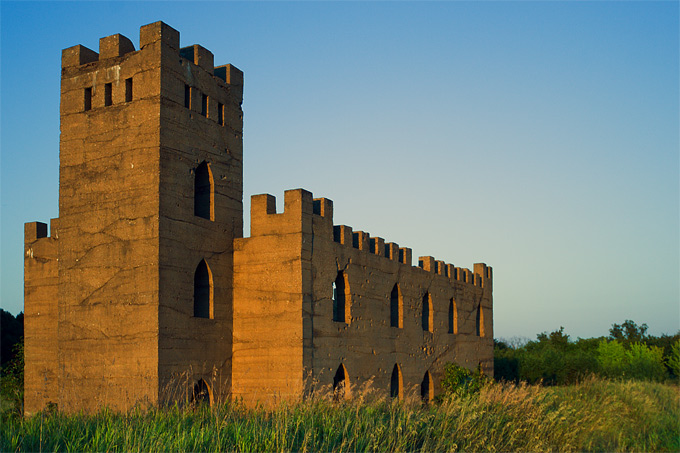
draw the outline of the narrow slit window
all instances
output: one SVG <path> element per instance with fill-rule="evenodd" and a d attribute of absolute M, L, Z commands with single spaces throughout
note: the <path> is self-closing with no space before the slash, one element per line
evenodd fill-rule
<path fill-rule="evenodd" d="M 423 331 L 433 332 L 433 312 L 432 299 L 430 293 L 426 292 L 423 297 L 422 302 L 422 327 Z"/>
<path fill-rule="evenodd" d="M 125 102 L 131 102 L 133 97 L 133 87 L 132 78 L 127 78 L 125 81 Z"/>
<path fill-rule="evenodd" d="M 403 328 L 403 300 L 400 288 L 398 284 L 395 284 L 391 292 L 390 299 L 390 327 Z"/>
<path fill-rule="evenodd" d="M 207 117 L 208 105 L 208 96 L 204 94 L 202 94 L 201 99 L 201 115 L 205 117 Z"/>
<path fill-rule="evenodd" d="M 456 303 L 453 298 L 451 300 L 450 298 L 448 319 L 449 323 L 448 333 L 453 334 L 458 334 L 457 319 L 457 308 Z"/>
<path fill-rule="evenodd" d="M 84 89 L 84 111 L 88 111 L 91 110 L 92 106 L 92 87 L 88 87 Z"/>
<path fill-rule="evenodd" d="M 191 88 L 190 86 L 185 84 L 184 99 L 184 104 L 185 108 L 190 109 L 191 109 Z"/>
<path fill-rule="evenodd" d="M 194 211 L 194 215 L 200 217 L 210 220 L 214 220 L 214 181 L 210 167 L 210 165 L 205 161 L 200 164 L 196 170 L 195 175 Z"/>
<path fill-rule="evenodd" d="M 194 280 L 194 317 L 213 319 L 213 281 L 212 274 L 205 260 L 201 260 L 195 271 Z"/>
<path fill-rule="evenodd" d="M 217 112 L 218 116 L 217 120 L 219 125 L 224 126 L 224 105 L 220 103 L 218 103 L 218 107 Z"/>
<path fill-rule="evenodd" d="M 105 106 L 109 106 L 112 105 L 112 83 L 106 83 L 105 86 L 105 93 L 104 91 L 105 97 Z"/>
<path fill-rule="evenodd" d="M 345 273 L 340 270 L 333 285 L 333 321 L 338 322 L 343 322 L 349 324 L 350 315 L 349 312 L 350 310 L 348 297 L 349 287 Z"/>

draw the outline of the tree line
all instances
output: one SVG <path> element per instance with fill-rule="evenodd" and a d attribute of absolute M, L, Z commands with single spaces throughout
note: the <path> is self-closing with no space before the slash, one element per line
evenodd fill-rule
<path fill-rule="evenodd" d="M 627 320 L 620 324 L 613 324 L 607 337 L 571 340 L 562 327 L 554 332 L 538 334 L 536 340 L 514 344 L 508 341 L 494 340 L 494 376 L 496 380 L 517 382 L 522 381 L 532 384 L 557 385 L 572 384 L 589 375 L 596 375 L 613 379 L 634 379 L 656 381 L 663 381 L 667 379 L 678 379 L 680 375 L 680 331 L 674 335 L 651 336 L 647 334 L 648 326 L 644 324 L 640 325 L 631 320 Z"/>

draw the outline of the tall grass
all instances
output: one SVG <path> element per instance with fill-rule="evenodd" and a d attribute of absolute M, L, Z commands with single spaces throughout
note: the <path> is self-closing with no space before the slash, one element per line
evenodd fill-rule
<path fill-rule="evenodd" d="M 147 411 L 135 410 L 122 415 L 105 410 L 95 415 L 40 414 L 27 419 L 6 415 L 2 421 L 0 451 L 374 451 L 490 451 L 529 451 L 544 450 L 577 451 L 680 451 L 680 398 L 677 386 L 650 382 L 615 382 L 592 378 L 578 384 L 565 387 L 549 387 L 503 384 L 491 384 L 476 395 L 458 397 L 425 407 L 414 396 L 400 402 L 377 398 L 369 393 L 361 394 L 346 402 L 336 403 L 321 395 L 295 404 L 283 404 L 271 410 L 246 408 L 231 403 L 213 407 L 152 409 Z"/>

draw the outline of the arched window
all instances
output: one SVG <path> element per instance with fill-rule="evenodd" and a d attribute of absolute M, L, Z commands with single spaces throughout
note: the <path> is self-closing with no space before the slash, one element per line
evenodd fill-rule
<path fill-rule="evenodd" d="M 345 399 L 348 399 L 350 395 L 349 378 L 347 371 L 344 364 L 340 364 L 333 379 L 333 400 L 337 401 Z"/>
<path fill-rule="evenodd" d="M 432 299 L 430 294 L 427 291 L 422 298 L 422 329 L 425 331 L 433 332 L 433 314 Z"/>
<path fill-rule="evenodd" d="M 205 260 L 201 260 L 195 271 L 194 280 L 194 317 L 205 318 L 213 318 L 213 281 L 212 274 Z"/>
<path fill-rule="evenodd" d="M 391 292 L 390 301 L 390 326 L 392 327 L 403 328 L 403 299 L 399 285 L 395 284 Z"/>
<path fill-rule="evenodd" d="M 421 397 L 426 403 L 432 400 L 434 396 L 434 392 L 433 381 L 429 371 L 426 372 L 421 383 Z"/>
<path fill-rule="evenodd" d="M 452 297 L 449 304 L 448 323 L 449 324 L 448 333 L 453 334 L 458 334 L 457 309 L 456 303 Z"/>
<path fill-rule="evenodd" d="M 206 382 L 202 378 L 194 385 L 191 397 L 191 403 L 196 404 L 205 404 L 212 405 L 212 394 L 209 387 Z"/>
<path fill-rule="evenodd" d="M 333 321 L 342 322 L 349 324 L 350 318 L 349 290 L 349 286 L 346 274 L 342 271 L 340 271 L 337 276 L 335 281 L 333 284 Z"/>
<path fill-rule="evenodd" d="M 480 302 L 477 308 L 476 317 L 476 335 L 480 337 L 484 337 L 484 316 L 482 307 Z"/>
<path fill-rule="evenodd" d="M 393 398 L 397 398 L 401 400 L 403 397 L 403 379 L 401 370 L 398 364 L 395 364 L 392 372 L 391 379 L 391 387 L 390 396 Z"/>
<path fill-rule="evenodd" d="M 214 220 L 214 182 L 210 166 L 207 162 L 203 161 L 197 168 L 195 172 L 194 211 L 194 215 L 200 217 L 211 220 Z"/>

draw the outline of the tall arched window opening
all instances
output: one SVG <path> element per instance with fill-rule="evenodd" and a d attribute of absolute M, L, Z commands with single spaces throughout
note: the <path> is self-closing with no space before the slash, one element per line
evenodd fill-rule
<path fill-rule="evenodd" d="M 448 325 L 449 323 L 448 333 L 453 334 L 458 334 L 457 306 L 455 300 L 452 298 L 449 302 Z"/>
<path fill-rule="evenodd" d="M 480 337 L 484 337 L 484 315 L 481 303 L 478 306 L 476 313 L 476 335 Z"/>
<path fill-rule="evenodd" d="M 430 294 L 427 291 L 422 298 L 422 329 L 425 331 L 433 332 L 433 314 L 432 299 Z"/>
<path fill-rule="evenodd" d="M 213 318 L 213 281 L 212 274 L 205 260 L 202 260 L 197 267 L 194 276 L 194 317 L 205 318 Z"/>
<path fill-rule="evenodd" d="M 344 364 L 340 364 L 333 379 L 333 400 L 337 401 L 349 398 L 350 394 L 349 387 L 349 377 L 346 369 Z"/>
<path fill-rule="evenodd" d="M 350 316 L 349 291 L 349 286 L 346 274 L 341 270 L 337 275 L 336 279 L 333 284 L 333 321 L 338 322 L 343 322 L 349 324 Z"/>
<path fill-rule="evenodd" d="M 426 372 L 421 383 L 421 397 L 423 401 L 427 403 L 432 400 L 434 396 L 434 392 L 433 381 L 429 371 Z"/>
<path fill-rule="evenodd" d="M 204 161 L 197 168 L 195 172 L 194 211 L 194 215 L 200 217 L 211 220 L 214 220 L 214 182 L 212 173 L 209 164 Z"/>
<path fill-rule="evenodd" d="M 398 364 L 395 364 L 392 372 L 391 379 L 391 385 L 390 396 L 393 398 L 397 398 L 401 400 L 403 397 L 403 379 L 401 370 Z"/>
<path fill-rule="evenodd" d="M 399 285 L 395 284 L 391 292 L 390 301 L 390 326 L 392 327 L 403 328 L 403 299 Z"/>

